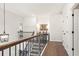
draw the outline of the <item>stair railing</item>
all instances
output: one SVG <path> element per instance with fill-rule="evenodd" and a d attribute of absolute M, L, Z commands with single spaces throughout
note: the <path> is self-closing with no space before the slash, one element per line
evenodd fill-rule
<path fill-rule="evenodd" d="M 7 50 L 8 53 L 7 54 L 8 56 L 14 56 L 15 55 L 15 56 L 31 56 L 31 49 L 32 49 L 32 45 L 33 45 L 33 43 L 38 42 L 39 43 L 39 50 L 40 50 L 39 56 L 41 54 L 42 50 L 40 49 L 40 44 L 42 44 L 45 45 L 49 41 L 49 34 L 40 34 L 40 35 L 35 35 L 35 36 L 32 36 L 25 39 L 24 39 L 23 38 L 19 40 L 13 41 L 12 42 L 7 42 L 7 43 L 3 44 L 0 45 L 0 52 L 1 52 L 1 56 L 5 56 L 5 50 Z M 14 49 L 11 48 L 14 47 Z M 44 46 L 43 47 L 44 48 Z M 8 50 L 7 50 L 8 49 Z"/>

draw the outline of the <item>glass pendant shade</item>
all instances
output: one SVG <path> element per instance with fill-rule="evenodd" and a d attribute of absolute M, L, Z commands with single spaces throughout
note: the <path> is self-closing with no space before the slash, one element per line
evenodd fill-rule
<path fill-rule="evenodd" d="M 19 26 L 19 31 L 23 31 L 23 24 L 21 22 Z"/>
<path fill-rule="evenodd" d="M 21 22 L 19 25 L 19 28 L 18 32 L 19 38 L 23 37 L 23 24 Z"/>
<path fill-rule="evenodd" d="M 7 34 L 3 33 L 5 34 L 0 34 L 0 41 L 3 42 L 8 42 L 9 38 L 9 34 Z"/>

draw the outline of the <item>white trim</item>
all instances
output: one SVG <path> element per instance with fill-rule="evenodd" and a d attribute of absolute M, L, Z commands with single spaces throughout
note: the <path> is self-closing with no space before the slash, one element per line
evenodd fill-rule
<path fill-rule="evenodd" d="M 62 40 L 49 40 L 51 41 L 62 42 Z"/>
<path fill-rule="evenodd" d="M 44 52 L 48 44 L 49 43 L 47 43 L 44 48 L 40 55 L 41 57 Z"/>

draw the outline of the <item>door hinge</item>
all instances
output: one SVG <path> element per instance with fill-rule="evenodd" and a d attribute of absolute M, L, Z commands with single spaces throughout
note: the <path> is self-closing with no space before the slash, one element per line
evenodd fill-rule
<path fill-rule="evenodd" d="M 74 34 L 74 31 L 72 31 L 72 34 Z"/>
<path fill-rule="evenodd" d="M 71 15 L 74 16 L 74 14 Z"/>
<path fill-rule="evenodd" d="M 74 48 L 72 48 L 72 51 L 74 51 Z"/>

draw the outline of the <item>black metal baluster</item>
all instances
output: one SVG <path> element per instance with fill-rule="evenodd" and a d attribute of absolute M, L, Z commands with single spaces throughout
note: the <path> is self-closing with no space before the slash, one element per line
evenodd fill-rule
<path fill-rule="evenodd" d="M 29 39 L 28 44 L 29 55 L 30 57 L 31 51 L 31 41 Z"/>
<path fill-rule="evenodd" d="M 44 37 L 44 46 L 46 43 L 46 39 L 45 35 L 43 35 Z"/>
<path fill-rule="evenodd" d="M 38 37 L 39 47 L 39 57 L 41 52 L 40 43 L 40 36 Z"/>
<path fill-rule="evenodd" d="M 15 44 L 15 57 L 17 54 L 16 53 L 16 49 L 17 49 Z"/>
<path fill-rule="evenodd" d="M 4 56 L 4 50 L 2 50 L 2 56 Z"/>
<path fill-rule="evenodd" d="M 9 56 L 11 56 L 11 46 L 9 49 Z"/>
<path fill-rule="evenodd" d="M 24 51 L 25 53 L 24 48 L 24 41 L 23 44 L 23 57 L 24 55 Z"/>
<path fill-rule="evenodd" d="M 44 36 L 42 34 L 42 41 L 44 47 Z"/>
<path fill-rule="evenodd" d="M 31 40 L 28 41 L 30 41 L 29 44 L 29 54 L 30 52 L 29 56 L 30 56 L 31 52 Z"/>
<path fill-rule="evenodd" d="M 25 45 L 26 57 L 28 55 L 27 46 L 27 41 L 26 41 Z"/>
<path fill-rule="evenodd" d="M 42 34 L 42 42 L 44 46 L 44 38 Z"/>
<path fill-rule="evenodd" d="M 40 55 L 42 51 L 42 44 L 41 39 L 42 41 L 42 35 L 40 35 Z"/>
<path fill-rule="evenodd" d="M 47 42 L 47 35 L 44 35 L 45 39 L 45 45 Z"/>
<path fill-rule="evenodd" d="M 34 42 L 34 37 L 33 40 L 32 42 Z"/>
<path fill-rule="evenodd" d="M 19 44 L 19 56 L 21 56 L 21 44 Z"/>
<path fill-rule="evenodd" d="M 28 43 L 28 56 L 30 56 L 29 47 L 29 40 Z"/>
<path fill-rule="evenodd" d="M 50 34 L 48 34 L 48 43 L 50 40 Z"/>
<path fill-rule="evenodd" d="M 48 42 L 48 38 L 49 38 L 47 34 L 47 44 Z"/>

